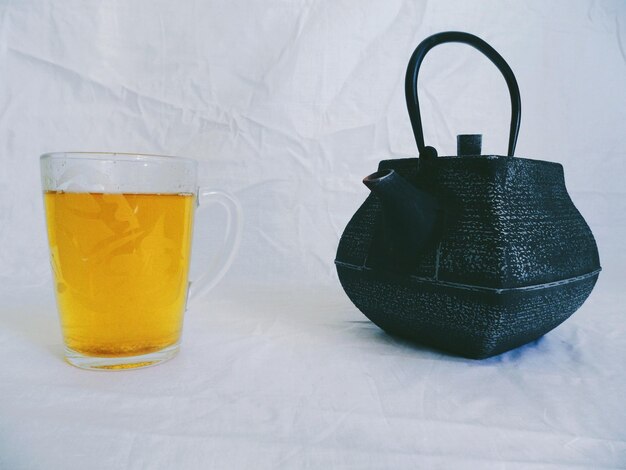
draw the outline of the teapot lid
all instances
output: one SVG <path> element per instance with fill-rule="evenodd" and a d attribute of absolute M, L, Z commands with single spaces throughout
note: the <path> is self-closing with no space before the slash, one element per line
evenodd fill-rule
<path fill-rule="evenodd" d="M 484 54 L 500 71 L 504 77 L 510 93 L 512 112 L 507 156 L 513 157 L 518 136 L 521 119 L 521 102 L 519 88 L 515 77 L 511 69 L 502 56 L 485 41 L 470 33 L 454 31 L 448 31 L 435 34 L 427 38 L 419 44 L 413 53 L 408 64 L 405 80 L 405 90 L 407 107 L 419 153 L 420 158 L 434 158 L 438 156 L 435 147 L 425 145 L 417 91 L 417 82 L 419 69 L 424 58 L 429 51 L 437 45 L 452 42 L 468 44 Z M 457 155 L 480 155 L 481 149 L 481 135 L 458 135 L 457 140 Z"/>

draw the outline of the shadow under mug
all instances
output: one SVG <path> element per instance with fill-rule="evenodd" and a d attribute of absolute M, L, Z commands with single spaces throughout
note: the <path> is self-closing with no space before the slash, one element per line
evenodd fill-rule
<path fill-rule="evenodd" d="M 114 153 L 64 152 L 43 154 L 40 161 L 48 237 L 57 304 L 62 328 L 67 362 L 79 368 L 113 370 L 146 367 L 172 358 L 179 350 L 183 319 L 188 297 L 195 297 L 211 289 L 223 276 L 231 264 L 241 237 L 241 210 L 237 201 L 226 193 L 197 188 L 197 161 L 187 158 L 151 155 Z M 211 203 L 221 204 L 228 214 L 223 245 L 209 271 L 193 282 L 191 290 L 188 278 L 194 215 L 197 206 L 201 209 Z"/>

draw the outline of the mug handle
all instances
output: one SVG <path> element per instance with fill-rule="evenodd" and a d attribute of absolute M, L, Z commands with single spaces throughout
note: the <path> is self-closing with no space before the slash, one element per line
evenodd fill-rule
<path fill-rule="evenodd" d="M 230 267 L 237 251 L 241 240 L 242 216 L 242 211 L 239 202 L 232 196 L 224 192 L 205 188 L 201 188 L 198 190 L 196 214 L 210 205 L 214 203 L 220 204 L 227 212 L 227 217 L 226 228 L 223 241 L 213 262 L 205 272 L 197 279 L 190 282 L 189 291 L 189 300 L 196 299 L 205 294 L 218 284 Z"/>

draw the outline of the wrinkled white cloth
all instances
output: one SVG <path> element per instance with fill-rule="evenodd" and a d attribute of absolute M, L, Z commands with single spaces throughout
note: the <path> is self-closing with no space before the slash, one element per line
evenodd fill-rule
<path fill-rule="evenodd" d="M 0 469 L 399 468 L 572 469 L 626 468 L 626 300 L 624 290 L 626 223 L 626 3 L 620 0 L 502 1 L 498 0 L 280 1 L 97 1 L 4 0 L 0 10 Z M 563 163 L 568 191 L 597 238 L 603 270 L 594 292 L 578 313 L 545 337 L 518 350 L 484 361 L 464 360 L 389 337 L 368 321 L 347 299 L 338 282 L 332 261 L 341 232 L 368 192 L 360 182 L 382 159 L 415 156 L 416 150 L 404 102 L 404 72 L 413 49 L 428 35 L 445 30 L 462 30 L 481 36 L 503 55 L 517 76 L 522 95 L 522 122 L 516 155 Z M 233 192 L 243 204 L 245 223 L 240 253 L 221 286 L 189 307 L 180 356 L 154 368 L 116 373 L 96 373 L 74 369 L 62 361 L 62 342 L 52 294 L 37 157 L 43 152 L 66 150 L 120 151 L 184 155 L 200 160 L 201 184 Z M 456 133 L 483 133 L 483 153 L 503 154 L 506 148 L 510 108 L 506 87 L 496 68 L 476 51 L 460 44 L 435 48 L 425 60 L 419 80 L 426 143 L 448 156 L 454 153 Z M 224 214 L 215 207 L 197 217 L 192 276 L 204 270 L 222 233 Z"/>
<path fill-rule="evenodd" d="M 626 409 L 623 405 L 626 387 L 626 327 L 623 317 L 624 298 L 600 284 L 585 306 L 564 324 L 536 342 L 497 357 L 480 361 L 458 358 L 392 338 L 381 331 L 354 308 L 339 289 L 221 289 L 209 300 L 193 305 L 187 313 L 182 348 L 178 357 L 152 368 L 120 372 L 87 372 L 64 364 L 57 320 L 51 302 L 22 303 L 6 310 L 0 318 L 0 469 L 91 468 L 95 469 L 246 468 L 482 468 L 490 469 L 563 468 L 626 468 Z"/>

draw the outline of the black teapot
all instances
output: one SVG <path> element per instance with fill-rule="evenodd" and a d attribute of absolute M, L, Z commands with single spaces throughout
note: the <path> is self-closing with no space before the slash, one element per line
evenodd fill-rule
<path fill-rule="evenodd" d="M 563 322 L 579 308 L 592 291 L 600 271 L 598 251 L 592 232 L 570 199 L 565 186 L 562 165 L 552 162 L 514 157 L 521 116 L 520 94 L 516 79 L 507 63 L 492 47 L 478 37 L 462 32 L 443 32 L 429 37 L 417 47 L 409 62 L 405 81 L 407 105 L 420 157 L 381 161 L 377 171 L 363 180 L 371 193 L 349 222 L 340 240 L 335 262 L 341 284 L 351 301 L 372 321 L 386 331 L 437 348 L 471 358 L 484 358 L 498 354 L 537 339 Z M 481 135 L 462 135 L 457 138 L 457 156 L 438 157 L 435 149 L 424 145 L 417 91 L 418 70 L 427 52 L 436 45 L 451 42 L 465 43 L 485 54 L 503 74 L 511 95 L 512 115 L 507 156 L 481 154 Z"/>

